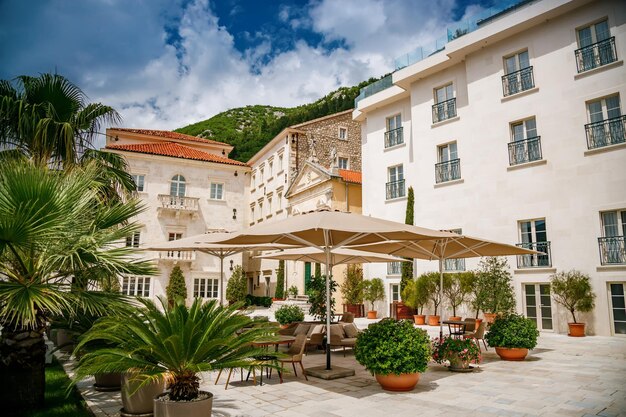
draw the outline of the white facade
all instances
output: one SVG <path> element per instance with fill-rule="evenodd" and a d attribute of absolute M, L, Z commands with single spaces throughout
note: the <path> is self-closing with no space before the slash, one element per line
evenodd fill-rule
<path fill-rule="evenodd" d="M 626 54 L 626 3 L 618 1 L 585 1 L 543 0 L 528 3 L 497 17 L 472 32 L 449 42 L 442 51 L 392 74 L 393 86 L 360 100 L 353 117 L 362 123 L 363 152 L 363 213 L 403 222 L 407 203 L 404 190 L 412 186 L 415 192 L 415 224 L 436 229 L 461 229 L 463 233 L 509 243 L 549 242 L 550 259 L 509 259 L 514 279 L 518 311 L 529 315 L 534 297 L 524 295 L 535 284 L 548 283 L 552 273 L 576 269 L 590 275 L 597 298 L 594 312 L 581 315 L 591 334 L 608 335 L 622 332 L 621 311 L 612 309 L 620 303 L 619 289 L 626 284 L 624 241 L 626 198 L 626 149 L 623 111 L 626 104 L 626 71 L 622 62 Z M 566 332 L 569 316 L 552 301 L 551 310 L 544 307 L 544 319 L 551 319 L 554 331 Z M 384 266 L 365 266 L 366 276 L 387 276 L 389 300 L 400 275 L 388 275 Z M 404 143 L 385 148 L 385 140 L 397 119 L 400 114 Z M 438 269 L 436 262 L 417 261 L 416 274 Z M 466 269 L 476 268 L 478 260 L 466 260 Z M 607 241 L 598 239 L 611 235 L 611 252 L 607 254 Z M 597 140 L 588 144 L 586 131 Z M 455 99 L 438 106 L 434 105 L 451 97 Z M 544 321 L 544 330 L 549 330 L 550 320 Z M 585 125 L 600 120 L 598 127 Z M 542 287 L 536 286 L 537 301 Z M 597 129 L 605 131 L 601 139 Z M 548 248 L 540 243 L 539 250 Z"/>

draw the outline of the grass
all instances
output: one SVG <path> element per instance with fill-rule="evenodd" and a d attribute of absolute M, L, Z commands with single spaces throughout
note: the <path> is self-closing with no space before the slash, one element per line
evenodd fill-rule
<path fill-rule="evenodd" d="M 60 363 L 55 358 L 53 364 L 46 367 L 45 376 L 46 380 L 45 393 L 45 405 L 43 409 L 25 414 L 26 417 L 94 417 L 75 387 L 69 396 L 67 396 L 67 387 L 70 381 Z"/>

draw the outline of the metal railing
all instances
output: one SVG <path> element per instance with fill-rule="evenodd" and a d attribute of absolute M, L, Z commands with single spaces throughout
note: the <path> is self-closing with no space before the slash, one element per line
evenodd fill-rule
<path fill-rule="evenodd" d="M 165 260 L 182 261 L 194 261 L 196 257 L 195 251 L 163 251 L 159 253 L 159 259 Z"/>
<path fill-rule="evenodd" d="M 159 202 L 161 203 L 162 208 L 176 210 L 197 211 L 199 206 L 198 204 L 199 198 L 181 196 L 165 195 L 158 195 Z"/>
<path fill-rule="evenodd" d="M 443 267 L 445 271 L 465 271 L 465 259 L 445 259 L 444 262 Z"/>
<path fill-rule="evenodd" d="M 435 164 L 435 177 L 436 183 L 440 183 L 455 180 L 461 178 L 460 159 L 457 158 L 452 160 Z"/>
<path fill-rule="evenodd" d="M 534 87 L 533 67 L 531 66 L 502 76 L 503 93 L 504 97 L 528 90 Z"/>
<path fill-rule="evenodd" d="M 591 123 L 585 125 L 588 149 L 594 149 L 616 144 L 626 142 L 626 115 L 613 118 Z"/>
<path fill-rule="evenodd" d="M 387 265 L 387 275 L 400 275 L 401 273 L 401 266 L 402 262 L 398 261 L 399 262 L 388 262 Z"/>
<path fill-rule="evenodd" d="M 393 85 L 392 78 L 392 74 L 390 74 L 377 81 L 364 87 L 360 90 L 360 94 L 355 98 L 355 109 L 359 101 L 376 93 L 384 90 L 391 87 Z"/>
<path fill-rule="evenodd" d="M 432 106 L 432 113 L 433 123 L 440 122 L 454 117 L 457 115 L 456 108 L 456 97 L 442 102 L 437 103 Z"/>
<path fill-rule="evenodd" d="M 542 254 L 517 255 L 517 268 L 532 268 L 551 267 L 550 241 L 541 242 L 519 243 L 516 246 L 540 252 L 544 252 Z"/>
<path fill-rule="evenodd" d="M 615 37 L 612 37 L 578 49 L 575 52 L 578 74 L 616 61 L 617 57 L 615 42 Z"/>
<path fill-rule="evenodd" d="M 618 264 L 626 264 L 626 251 L 625 236 L 614 236 L 612 237 L 602 237 L 598 238 L 601 264 L 603 265 Z"/>
<path fill-rule="evenodd" d="M 540 136 L 535 136 L 537 137 L 528 138 L 524 140 L 513 141 L 508 144 L 509 156 L 510 166 L 525 163 L 542 159 L 542 154 Z"/>
<path fill-rule="evenodd" d="M 386 199 L 388 200 L 403 197 L 405 196 L 405 179 L 395 181 L 386 183 Z"/>
<path fill-rule="evenodd" d="M 392 147 L 404 143 L 403 133 L 403 129 L 404 128 L 401 127 L 391 130 L 385 132 L 385 148 Z"/>

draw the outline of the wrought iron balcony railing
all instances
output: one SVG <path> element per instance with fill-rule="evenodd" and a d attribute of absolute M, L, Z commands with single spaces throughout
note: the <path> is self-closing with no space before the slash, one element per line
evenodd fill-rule
<path fill-rule="evenodd" d="M 600 67 L 608 64 L 617 60 L 617 56 L 615 42 L 615 37 L 612 37 L 576 50 L 575 53 L 578 74 L 598 67 Z"/>
<path fill-rule="evenodd" d="M 511 95 L 530 89 L 534 87 L 533 67 L 531 66 L 502 76 L 503 94 L 505 97 Z"/>
<path fill-rule="evenodd" d="M 621 116 L 601 121 L 587 124 L 585 126 L 588 148 L 589 149 L 594 149 L 612 145 L 626 142 L 626 115 Z"/>
<path fill-rule="evenodd" d="M 539 135 L 528 139 L 515 141 L 508 144 L 510 166 L 534 161 L 542 159 L 541 143 Z"/>
<path fill-rule="evenodd" d="M 386 183 L 386 199 L 388 200 L 403 197 L 405 196 L 405 179 L 395 181 Z"/>
<path fill-rule="evenodd" d="M 159 259 L 163 260 L 180 261 L 194 261 L 196 257 L 195 251 L 163 251 L 159 253 Z"/>
<path fill-rule="evenodd" d="M 457 116 L 456 107 L 456 97 L 442 102 L 437 103 L 432 106 L 432 113 L 433 123 L 437 123 Z"/>
<path fill-rule="evenodd" d="M 460 159 L 457 158 L 446 162 L 442 162 L 435 164 L 435 177 L 436 183 L 440 183 L 455 180 L 461 178 Z"/>
<path fill-rule="evenodd" d="M 397 261 L 399 262 L 388 262 L 387 265 L 387 275 L 400 275 L 401 273 L 401 266 L 402 262 Z"/>
<path fill-rule="evenodd" d="M 446 259 L 444 262 L 443 266 L 445 271 L 465 271 L 465 259 Z"/>
<path fill-rule="evenodd" d="M 601 263 L 602 265 L 621 264 L 626 264 L 626 251 L 625 236 L 614 236 L 612 237 L 602 237 L 598 238 Z"/>
<path fill-rule="evenodd" d="M 197 211 L 199 206 L 198 203 L 200 198 L 190 197 L 186 197 L 167 195 L 159 195 L 158 198 L 161 205 L 163 209 L 179 210 L 188 211 Z"/>
<path fill-rule="evenodd" d="M 404 143 L 403 132 L 403 128 L 402 127 L 391 130 L 385 132 L 385 148 L 392 147 Z"/>
<path fill-rule="evenodd" d="M 517 268 L 532 268 L 551 267 L 550 241 L 541 242 L 519 243 L 516 246 L 544 253 L 541 254 L 517 255 Z"/>

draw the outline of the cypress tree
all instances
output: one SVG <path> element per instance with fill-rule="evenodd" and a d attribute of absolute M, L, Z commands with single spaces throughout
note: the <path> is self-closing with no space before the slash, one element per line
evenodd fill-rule
<path fill-rule="evenodd" d="M 319 263 L 315 263 L 314 275 L 317 276 L 321 276 L 321 264 Z"/>
<path fill-rule="evenodd" d="M 411 258 L 410 262 L 402 262 L 401 267 L 401 280 L 400 285 L 401 291 L 404 291 L 407 283 L 413 279 L 413 261 Z M 414 225 L 414 192 L 412 187 L 408 188 L 407 206 L 406 211 L 405 224 Z"/>
<path fill-rule="evenodd" d="M 166 288 L 166 294 L 169 306 L 173 306 L 177 298 L 182 297 L 184 301 L 187 296 L 187 290 L 184 276 L 180 267 L 181 266 L 176 265 L 172 270 L 170 275 L 169 282 Z"/>
<path fill-rule="evenodd" d="M 279 266 L 277 270 L 277 284 L 275 292 L 275 298 L 279 298 L 280 299 L 284 298 L 284 292 L 285 288 L 284 271 L 285 265 L 284 260 L 280 260 L 279 262 Z"/>

